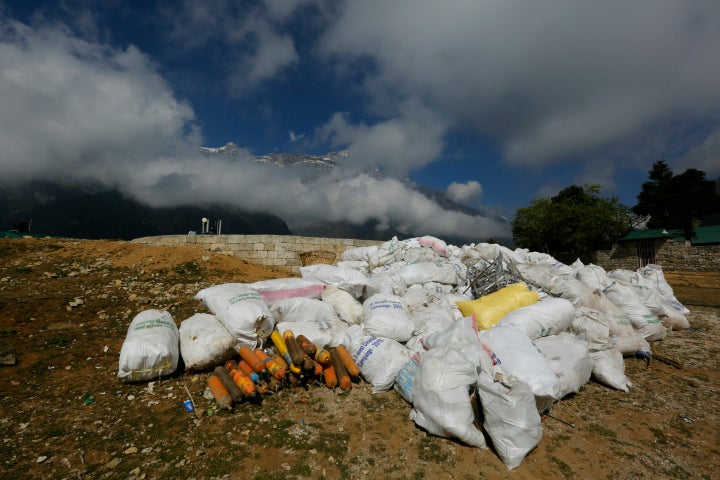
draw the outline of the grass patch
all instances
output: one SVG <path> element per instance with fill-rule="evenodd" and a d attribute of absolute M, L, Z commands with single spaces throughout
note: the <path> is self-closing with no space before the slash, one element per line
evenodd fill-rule
<path fill-rule="evenodd" d="M 18 331 L 11 329 L 2 329 L 4 330 L 0 330 L 0 338 L 4 338 L 12 336 L 17 335 Z M 4 307 L 2 302 L 0 302 L 0 303 L 0 308 Z"/>
<path fill-rule="evenodd" d="M 617 433 L 612 430 L 602 425 L 595 423 L 593 423 L 588 426 L 588 430 L 596 434 L 604 436 L 613 439 L 617 438 Z"/>
<path fill-rule="evenodd" d="M 193 261 L 189 261 L 178 265 L 173 268 L 174 272 L 178 275 L 184 277 L 197 277 L 201 275 L 202 271 L 199 265 Z"/>
<path fill-rule="evenodd" d="M 684 479 L 688 478 L 692 475 L 684 469 L 680 465 L 675 465 L 664 473 L 673 478 Z"/>
<path fill-rule="evenodd" d="M 421 438 L 418 447 L 418 456 L 424 460 L 433 463 L 454 465 L 455 459 L 445 451 L 444 444 L 444 440 L 427 433 L 426 433 Z"/>
<path fill-rule="evenodd" d="M 661 444 L 667 444 L 668 442 L 667 438 L 664 431 L 662 429 L 658 428 L 650 428 L 651 434 L 652 432 L 656 439 L 656 443 Z"/>
<path fill-rule="evenodd" d="M 550 460 L 552 461 L 557 465 L 560 472 L 564 478 L 569 479 L 573 477 L 573 472 L 571 468 L 568 464 L 556 457 L 552 456 L 551 455 Z"/>
<path fill-rule="evenodd" d="M 46 341 L 46 345 L 53 347 L 62 348 L 63 348 L 69 345 L 70 341 L 69 339 L 63 336 L 55 336 Z"/>

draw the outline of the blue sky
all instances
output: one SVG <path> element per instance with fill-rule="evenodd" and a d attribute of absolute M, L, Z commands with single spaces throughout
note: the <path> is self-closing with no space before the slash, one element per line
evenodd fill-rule
<path fill-rule="evenodd" d="M 125 1 L 17 1 L 0 2 L 0 181 L 35 179 L 103 182 L 152 205 L 225 202 L 278 214 L 292 227 L 322 219 L 362 223 L 373 217 L 411 235 L 464 236 L 473 238 L 508 237 L 510 226 L 490 218 L 483 220 L 445 211 L 400 182 L 372 178 L 359 172 L 374 166 L 422 185 L 443 190 L 459 202 L 510 218 L 534 198 L 552 195 L 572 184 L 599 183 L 603 193 L 632 206 L 653 162 L 664 158 L 677 174 L 692 166 L 717 179 L 720 167 L 720 2 L 709 0 L 576 1 L 423 0 Z M 241 146 L 248 157 L 274 152 L 320 153 L 349 148 L 352 160 L 330 178 L 303 185 L 293 173 L 242 162 L 206 158 L 198 154 L 200 146 L 220 147 L 229 141 Z"/>

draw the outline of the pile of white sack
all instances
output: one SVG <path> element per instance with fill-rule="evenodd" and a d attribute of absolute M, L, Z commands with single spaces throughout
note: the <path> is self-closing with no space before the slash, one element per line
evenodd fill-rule
<path fill-rule="evenodd" d="M 636 271 L 617 270 L 608 272 L 597 266 L 578 261 L 568 266 L 545 254 L 484 243 L 456 247 L 435 237 L 427 236 L 399 241 L 396 237 L 378 246 L 354 248 L 345 252 L 337 263 L 300 267 L 301 278 L 285 278 L 252 283 L 221 284 L 200 291 L 196 296 L 212 313 L 199 313 L 181 323 L 178 332 L 169 328 L 159 312 L 141 328 L 156 346 L 159 333 L 168 336 L 161 353 L 144 344 L 133 320 L 121 354 L 119 376 L 125 380 L 142 380 L 168 374 L 173 342 L 178 342 L 186 370 L 205 370 L 221 364 L 237 352 L 238 347 L 266 348 L 271 330 L 290 330 L 320 346 L 346 346 L 375 394 L 395 389 L 411 406 L 409 417 L 431 434 L 457 439 L 469 445 L 486 448 L 484 432 L 508 469 L 516 468 L 542 438 L 541 416 L 566 395 L 579 391 L 591 377 L 609 387 L 628 392 L 632 384 L 625 374 L 623 355 L 650 355 L 649 342 L 661 340 L 673 329 L 688 328 L 687 310 L 673 295 L 660 266 L 649 265 Z M 472 298 L 472 280 L 467 272 L 480 272 L 501 256 L 519 275 L 518 281 L 479 298 Z M 140 351 L 152 351 L 145 361 L 136 361 Z"/>

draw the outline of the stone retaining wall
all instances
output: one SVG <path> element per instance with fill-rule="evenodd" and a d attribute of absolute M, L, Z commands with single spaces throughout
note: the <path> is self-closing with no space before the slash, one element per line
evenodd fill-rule
<path fill-rule="evenodd" d="M 268 235 L 200 235 L 169 235 L 144 237 L 132 240 L 132 242 L 156 245 L 199 245 L 204 246 L 206 250 L 224 253 L 238 257 L 251 263 L 262 265 L 289 271 L 294 274 L 298 274 L 301 263 L 299 254 L 311 251 L 328 251 L 336 254 L 338 261 L 343 252 L 349 249 L 385 243 L 380 241 L 349 239 L 340 239 L 296 236 Z"/>
<path fill-rule="evenodd" d="M 655 263 L 661 265 L 665 271 L 720 272 L 720 245 L 704 245 L 694 246 L 687 242 L 679 242 L 669 239 L 659 239 L 654 241 Z M 614 246 L 612 250 L 597 251 L 593 262 L 607 270 L 619 269 L 636 270 L 639 266 L 637 247 L 637 242 L 628 241 Z"/>

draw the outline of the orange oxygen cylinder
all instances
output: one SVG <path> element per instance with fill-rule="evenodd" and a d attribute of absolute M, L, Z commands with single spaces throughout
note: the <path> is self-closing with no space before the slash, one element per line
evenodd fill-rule
<path fill-rule="evenodd" d="M 282 379 L 286 373 L 286 368 L 281 366 L 272 358 L 260 349 L 256 349 L 255 353 L 265 365 L 265 367 L 270 374 L 277 380 L 282 380 Z"/>
<path fill-rule="evenodd" d="M 259 374 L 264 373 L 265 369 L 265 365 L 256 355 L 254 350 L 247 346 L 242 346 L 238 352 L 240 356 L 252 369 L 254 371 Z"/>
<path fill-rule="evenodd" d="M 354 361 L 351 355 L 343 345 L 338 345 L 335 349 L 342 361 L 348 373 L 352 377 L 358 377 L 360 374 L 360 370 Z"/>
<path fill-rule="evenodd" d="M 303 335 L 296 336 L 296 340 L 301 349 L 308 355 L 313 359 L 318 349 L 316 345 Z"/>
<path fill-rule="evenodd" d="M 331 364 L 329 364 L 324 366 L 323 370 L 323 374 L 326 386 L 331 389 L 336 388 L 338 383 L 337 381 L 337 377 L 333 368 Z"/>
<path fill-rule="evenodd" d="M 318 349 L 314 357 L 314 359 L 324 366 L 330 364 L 331 360 L 330 354 L 328 350 L 324 348 L 320 349 Z"/>
<path fill-rule="evenodd" d="M 219 378 L 228 392 L 233 403 L 239 403 L 243 398 L 243 394 L 239 388 L 230 377 L 227 371 L 224 366 L 217 366 L 214 370 L 213 374 Z"/>
<path fill-rule="evenodd" d="M 220 379 L 216 375 L 211 375 L 207 381 L 208 386 L 219 408 L 229 410 L 231 410 L 232 406 L 232 401 L 230 395 Z"/>
<path fill-rule="evenodd" d="M 351 390 L 352 383 L 348 373 L 338 353 L 336 348 L 331 348 L 330 352 L 333 368 L 335 372 L 337 378 L 338 384 L 343 391 Z"/>
<path fill-rule="evenodd" d="M 283 339 L 289 352 L 292 363 L 298 367 L 302 367 L 304 362 L 304 352 L 300 347 L 292 331 L 286 329 L 283 333 Z"/>

